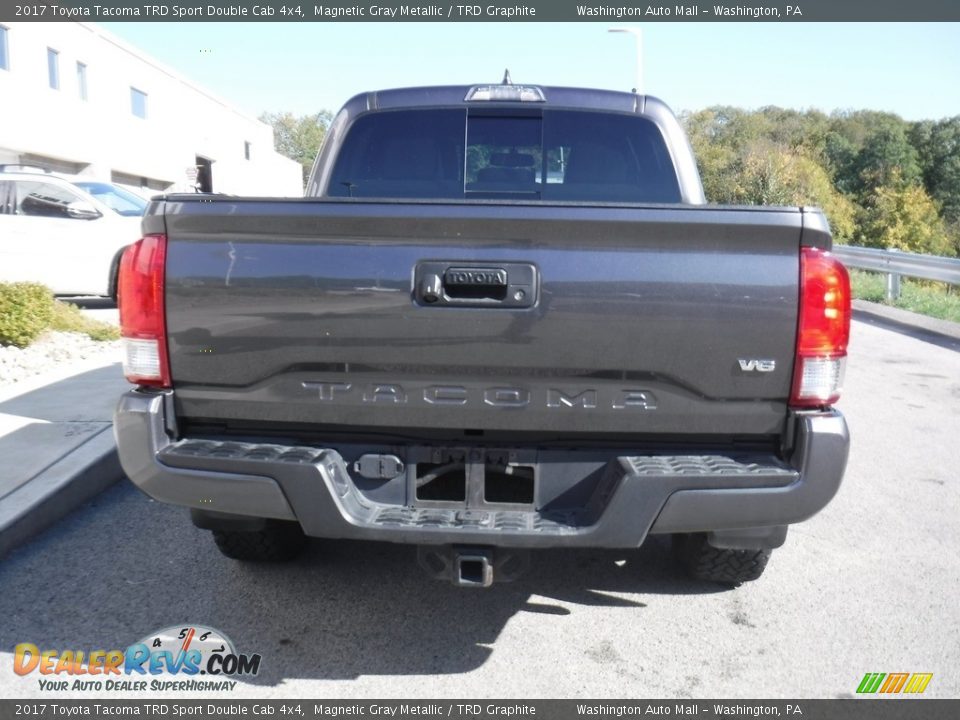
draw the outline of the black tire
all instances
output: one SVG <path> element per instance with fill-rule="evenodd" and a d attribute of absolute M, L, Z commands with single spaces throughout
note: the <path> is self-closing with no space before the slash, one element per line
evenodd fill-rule
<path fill-rule="evenodd" d="M 118 303 L 118 283 L 119 267 L 122 256 L 126 248 L 124 248 L 116 253 L 111 263 L 108 280 L 108 295 L 115 304 Z"/>
<path fill-rule="evenodd" d="M 697 580 L 735 586 L 758 579 L 762 575 L 771 555 L 771 550 L 748 550 L 715 548 L 708 543 L 706 533 L 674 535 L 674 548 L 679 560 L 689 574 Z"/>
<path fill-rule="evenodd" d="M 268 521 L 266 527 L 257 531 L 213 530 L 214 541 L 222 554 L 230 558 L 243 561 L 266 562 L 286 561 L 295 558 L 303 549 L 307 540 L 298 523 L 281 521 Z"/>

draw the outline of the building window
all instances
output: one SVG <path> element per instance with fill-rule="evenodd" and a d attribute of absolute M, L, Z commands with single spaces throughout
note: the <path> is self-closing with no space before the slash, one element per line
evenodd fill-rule
<path fill-rule="evenodd" d="M 147 115 L 147 93 L 132 87 L 131 88 L 131 110 L 134 116 L 141 118 L 146 119 Z"/>
<path fill-rule="evenodd" d="M 248 141 L 244 141 L 244 156 L 246 160 L 250 160 L 251 156 L 251 143 Z"/>
<path fill-rule="evenodd" d="M 49 87 L 52 89 L 59 89 L 60 85 L 59 70 L 59 52 L 48 47 L 47 51 Z"/>
<path fill-rule="evenodd" d="M 0 25 L 0 69 L 9 70 L 8 39 L 8 28 L 4 26 Z"/>
<path fill-rule="evenodd" d="M 87 66 L 83 63 L 77 61 L 77 77 L 78 91 L 80 99 L 84 101 L 88 100 L 87 87 Z"/>

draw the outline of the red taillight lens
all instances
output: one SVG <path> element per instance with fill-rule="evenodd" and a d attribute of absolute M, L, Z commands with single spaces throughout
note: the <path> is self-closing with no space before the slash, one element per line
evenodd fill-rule
<path fill-rule="evenodd" d="M 830 404 L 840 398 L 851 319 L 851 300 L 849 278 L 846 268 L 831 254 L 815 248 L 802 248 L 800 260 L 800 301 L 796 360 L 790 404 L 796 407 L 816 407 Z"/>
<path fill-rule="evenodd" d="M 171 386 L 166 340 L 164 291 L 166 236 L 158 234 L 146 236 L 128 248 L 122 256 L 118 282 L 118 298 L 121 332 L 125 348 L 124 373 L 131 383 L 167 388 Z"/>

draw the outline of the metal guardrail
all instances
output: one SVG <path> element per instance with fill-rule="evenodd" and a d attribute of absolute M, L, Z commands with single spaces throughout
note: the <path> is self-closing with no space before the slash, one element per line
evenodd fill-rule
<path fill-rule="evenodd" d="M 900 298 L 900 276 L 905 276 L 944 282 L 960 286 L 960 259 L 956 259 L 891 250 L 835 245 L 832 252 L 848 267 L 886 273 L 887 277 L 886 298 L 890 300 Z"/>

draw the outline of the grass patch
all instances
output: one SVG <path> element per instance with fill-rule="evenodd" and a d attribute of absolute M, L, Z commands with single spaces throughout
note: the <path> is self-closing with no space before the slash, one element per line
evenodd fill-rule
<path fill-rule="evenodd" d="M 886 282 L 886 275 L 851 268 L 850 272 L 852 293 L 854 298 L 888 305 L 937 318 L 960 323 L 960 293 L 957 289 L 942 283 L 901 278 L 901 297 L 892 303 L 885 300 Z"/>
<path fill-rule="evenodd" d="M 120 335 L 118 327 L 95 320 L 82 314 L 78 307 L 65 302 L 57 301 L 54 304 L 53 317 L 49 327 L 52 331 L 75 332 L 84 334 L 96 341 L 107 341 L 119 339 Z"/>

